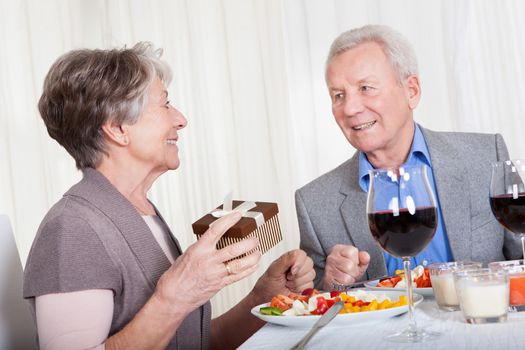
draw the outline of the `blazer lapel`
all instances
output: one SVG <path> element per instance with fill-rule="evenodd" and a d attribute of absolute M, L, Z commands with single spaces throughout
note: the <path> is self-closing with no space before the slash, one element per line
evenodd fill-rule
<path fill-rule="evenodd" d="M 386 274 L 385 262 L 382 248 L 375 242 L 369 229 L 366 209 L 367 193 L 363 191 L 359 185 L 358 171 L 359 167 L 358 152 L 356 152 L 349 162 L 345 170 L 345 175 L 339 192 L 345 195 L 340 207 L 340 212 L 350 239 L 359 250 L 367 251 L 370 255 L 372 263 L 369 266 L 366 279 L 371 279 Z"/>
<path fill-rule="evenodd" d="M 148 226 L 132 205 L 109 181 L 106 177 L 96 170 L 91 168 L 83 169 L 84 176 L 82 180 L 76 185 L 71 188 L 65 195 L 81 197 L 90 203 L 99 210 L 112 221 L 124 238 L 135 255 L 145 275 L 154 287 L 162 273 L 172 266 L 153 236 Z M 176 247 L 180 250 L 178 243 Z"/>
<path fill-rule="evenodd" d="M 470 228 L 470 220 L 469 183 L 466 176 L 467 170 L 461 162 L 461 158 L 457 149 L 446 141 L 443 135 L 421 128 L 427 144 L 432 164 L 433 173 L 443 219 L 453 256 L 455 260 L 472 259 L 472 248 L 471 250 L 472 234 Z"/>

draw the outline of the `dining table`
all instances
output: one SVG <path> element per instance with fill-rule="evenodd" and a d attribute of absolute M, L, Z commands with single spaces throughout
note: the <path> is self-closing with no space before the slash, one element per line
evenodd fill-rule
<path fill-rule="evenodd" d="M 395 343 L 385 339 L 386 336 L 402 330 L 408 326 L 408 313 L 384 319 L 374 319 L 356 322 L 329 324 L 323 328 L 310 340 L 305 349 L 379 349 L 383 350 L 396 349 L 426 349 L 431 350 L 482 349 L 492 350 L 509 349 L 525 349 L 525 312 L 509 312 L 507 320 L 501 323 L 467 324 L 461 311 L 446 311 L 439 309 L 433 297 L 425 296 L 423 301 L 415 308 L 415 316 L 417 324 L 427 330 L 440 333 L 436 339 L 421 343 Z M 308 332 L 309 328 L 299 328 L 267 323 L 241 345 L 238 349 L 289 349 L 294 345 Z"/>

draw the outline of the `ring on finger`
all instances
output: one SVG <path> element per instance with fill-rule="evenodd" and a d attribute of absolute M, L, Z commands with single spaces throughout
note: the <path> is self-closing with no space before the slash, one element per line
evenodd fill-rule
<path fill-rule="evenodd" d="M 225 267 L 227 271 L 228 276 L 229 275 L 233 274 L 233 272 L 229 264 L 227 263 L 229 262 L 224 262 Z"/>

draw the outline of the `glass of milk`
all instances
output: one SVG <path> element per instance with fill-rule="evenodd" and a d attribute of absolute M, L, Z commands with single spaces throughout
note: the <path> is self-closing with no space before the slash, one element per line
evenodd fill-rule
<path fill-rule="evenodd" d="M 453 272 L 460 271 L 478 269 L 482 267 L 482 263 L 469 261 L 458 261 L 456 262 L 445 262 L 432 264 L 428 267 L 432 286 L 435 299 L 440 309 L 447 311 L 456 311 L 460 309 L 453 276 Z"/>
<path fill-rule="evenodd" d="M 460 307 L 467 323 L 476 324 L 501 322 L 506 321 L 509 304 L 509 278 L 507 270 L 501 270 L 497 271 L 486 268 L 474 270 L 457 271 L 453 273 L 457 293 Z"/>

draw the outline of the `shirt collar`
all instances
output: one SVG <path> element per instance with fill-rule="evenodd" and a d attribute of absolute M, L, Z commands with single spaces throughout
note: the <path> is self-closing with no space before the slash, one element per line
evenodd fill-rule
<path fill-rule="evenodd" d="M 424 136 L 418 124 L 414 122 L 415 126 L 414 136 L 408 158 L 404 165 L 415 165 L 418 163 L 423 163 L 432 168 L 429 151 L 425 141 Z M 359 185 L 364 192 L 368 192 L 369 177 L 368 172 L 374 169 L 373 165 L 368 160 L 366 156 L 363 152 L 359 151 Z"/>

